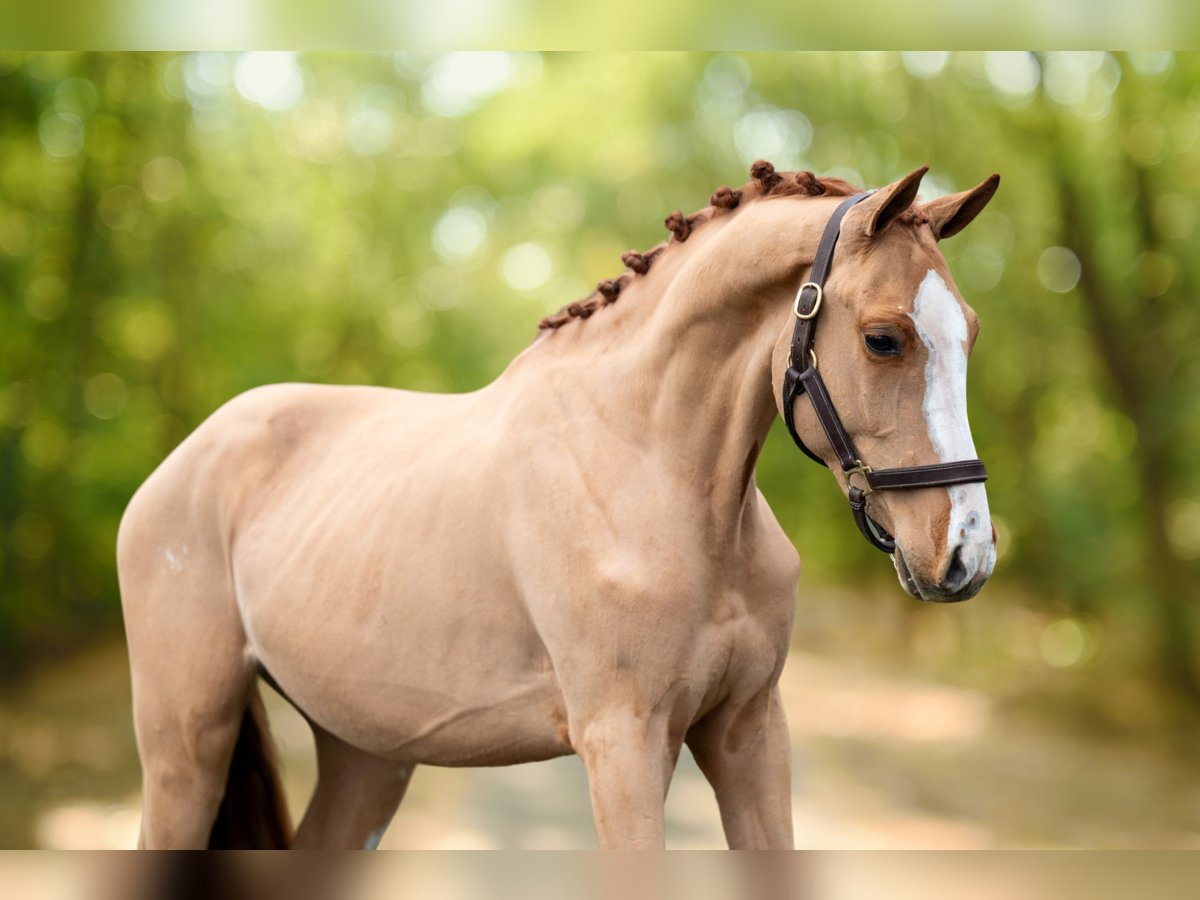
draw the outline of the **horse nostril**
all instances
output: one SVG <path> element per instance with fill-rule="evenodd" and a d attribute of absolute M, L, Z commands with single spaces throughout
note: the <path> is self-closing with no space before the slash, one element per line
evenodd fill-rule
<path fill-rule="evenodd" d="M 962 546 L 958 545 L 954 548 L 943 582 L 944 588 L 950 591 L 956 591 L 969 581 L 970 574 L 962 560 Z"/>

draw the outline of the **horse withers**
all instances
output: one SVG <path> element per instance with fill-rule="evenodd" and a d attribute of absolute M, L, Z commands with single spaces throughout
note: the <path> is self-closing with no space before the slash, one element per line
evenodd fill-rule
<path fill-rule="evenodd" d="M 400 802 L 416 765 L 507 765 L 578 753 L 586 767 L 597 834 L 604 847 L 658 847 L 664 844 L 663 802 L 678 754 L 685 742 L 714 789 L 730 847 L 792 846 L 789 741 L 777 684 L 786 658 L 799 573 L 798 556 L 755 484 L 755 462 L 798 360 L 791 359 L 800 284 L 809 278 L 827 222 L 854 189 L 844 182 L 758 164 L 744 188 L 723 188 L 695 215 L 671 214 L 671 239 L 647 252 L 625 254 L 626 273 L 543 321 L 537 337 L 494 382 L 469 395 L 434 395 L 382 388 L 283 384 L 252 389 L 217 410 L 168 456 L 136 493 L 120 523 L 118 562 L 132 672 L 136 732 L 144 774 L 143 847 L 226 846 L 362 847 L 375 845 Z M 995 191 L 995 177 L 969 191 L 916 204 L 922 168 L 845 209 L 834 264 L 823 281 L 819 329 L 809 334 L 812 359 L 847 441 L 876 468 L 948 465 L 975 455 L 967 421 L 965 377 L 978 320 L 957 292 L 937 242 L 967 225 Z M 903 587 L 924 600 L 958 601 L 980 590 L 996 558 L 986 495 L 976 480 L 861 496 L 871 526 L 884 533 Z M 281 796 L 258 690 L 259 676 L 276 686 L 313 727 L 319 772 L 313 798 L 293 835 Z M 852 501 L 861 487 L 814 404 L 791 393 L 787 411 L 798 440 L 827 465 Z"/>

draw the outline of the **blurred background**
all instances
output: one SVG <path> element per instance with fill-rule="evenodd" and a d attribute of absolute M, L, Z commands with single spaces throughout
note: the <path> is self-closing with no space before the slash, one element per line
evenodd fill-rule
<path fill-rule="evenodd" d="M 463 392 L 487 383 L 534 337 L 537 320 L 621 271 L 620 253 L 661 241 L 666 212 L 699 208 L 718 184 L 741 185 L 754 158 L 874 187 L 929 162 L 924 197 L 968 188 L 996 170 L 1005 180 L 987 212 L 943 248 L 960 289 L 983 321 L 969 377 L 972 424 L 1000 537 L 998 572 L 983 595 L 960 607 L 925 606 L 903 594 L 887 561 L 858 536 L 834 482 L 775 429 L 759 464 L 759 483 L 804 558 L 793 658 L 783 679 L 794 744 L 797 842 L 830 847 L 1200 846 L 1200 672 L 1194 607 L 1200 570 L 1200 370 L 1196 239 L 1200 181 L 1200 56 L 1173 53 L 319 54 L 0 54 L 0 846 L 117 847 L 136 840 L 139 789 L 112 547 L 123 505 L 152 468 L 209 413 L 240 390 L 288 379 Z M 583 768 L 573 759 L 504 770 L 421 770 L 384 846 L 585 847 L 593 843 Z M 668 804 L 675 846 L 720 845 L 715 803 L 691 761 L 684 759 Z M 272 708 L 297 816 L 314 773 L 304 724 L 277 701 Z"/>

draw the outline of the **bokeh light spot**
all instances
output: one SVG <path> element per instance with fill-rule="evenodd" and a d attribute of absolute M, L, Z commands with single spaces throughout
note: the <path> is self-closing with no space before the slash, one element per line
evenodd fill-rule
<path fill-rule="evenodd" d="M 566 231 L 575 228 L 582 221 L 585 211 L 585 202 L 581 190 L 562 184 L 554 184 L 541 189 L 534 197 L 533 210 L 541 225 L 548 229 Z"/>
<path fill-rule="evenodd" d="M 1132 67 L 1142 75 L 1155 76 L 1167 73 L 1173 65 L 1175 55 L 1170 51 L 1127 51 L 1126 57 Z"/>
<path fill-rule="evenodd" d="M 0 388 L 0 424 L 6 425 L 10 427 L 21 427 L 28 422 L 36 406 L 36 393 L 32 384 L 26 381 L 14 381 Z"/>
<path fill-rule="evenodd" d="M 1056 668 L 1065 668 L 1073 666 L 1083 661 L 1088 645 L 1087 635 L 1081 623 L 1075 619 L 1067 618 L 1053 622 L 1044 629 L 1039 640 L 1039 648 L 1042 658 L 1050 665 Z"/>
<path fill-rule="evenodd" d="M 721 54 L 714 57 L 706 66 L 703 82 L 711 93 L 724 99 L 736 99 L 741 97 L 749 87 L 752 81 L 752 76 L 749 66 L 741 57 L 730 54 Z"/>
<path fill-rule="evenodd" d="M 812 142 L 813 128 L 807 117 L 797 110 L 785 110 L 769 108 L 756 110 L 746 114 L 734 126 L 734 142 L 740 158 L 747 165 L 760 158 L 770 159 L 781 169 L 798 168 L 801 164 L 802 155 Z"/>
<path fill-rule="evenodd" d="M 347 122 L 347 142 L 356 153 L 366 156 L 373 155 L 383 152 L 391 146 L 395 133 L 395 128 L 391 115 L 385 110 L 372 107 L 363 107 L 352 112 Z"/>
<path fill-rule="evenodd" d="M 984 57 L 984 70 L 988 81 L 999 94 L 1002 99 L 1007 99 L 1013 105 L 1023 105 L 1030 100 L 1040 81 L 1040 71 L 1037 61 L 1030 53 L 1023 51 L 988 51 Z"/>
<path fill-rule="evenodd" d="M 316 100 L 305 103 L 291 116 L 288 143 L 289 153 L 315 163 L 328 164 L 334 162 L 340 155 L 344 146 L 345 132 L 340 111 L 333 103 L 323 100 Z"/>
<path fill-rule="evenodd" d="M 99 94 L 93 82 L 86 78 L 76 77 L 67 79 L 58 85 L 54 93 L 54 106 L 60 112 L 74 115 L 84 120 L 88 118 L 96 111 L 99 100 Z"/>
<path fill-rule="evenodd" d="M 1174 258 L 1164 253 L 1153 251 L 1146 251 L 1138 256 L 1134 264 L 1135 281 L 1143 295 L 1150 297 L 1157 297 L 1166 293 L 1171 287 L 1175 279 L 1177 268 Z"/>
<path fill-rule="evenodd" d="M 1192 235 L 1196 221 L 1196 205 L 1192 199 L 1184 195 L 1176 193 L 1169 193 L 1160 197 L 1155 205 L 1153 214 L 1155 224 L 1166 238 L 1177 240 L 1187 239 Z"/>
<path fill-rule="evenodd" d="M 197 95 L 207 95 L 224 93 L 230 82 L 230 65 L 229 58 L 225 53 L 208 51 L 186 55 L 183 65 L 184 82 L 190 99 L 195 103 Z"/>
<path fill-rule="evenodd" d="M 914 77 L 925 79 L 934 77 L 942 72 L 949 61 L 950 53 L 943 51 L 901 51 L 901 62 L 907 72 Z"/>
<path fill-rule="evenodd" d="M 458 270 L 447 266 L 435 266 L 422 272 L 417 281 L 417 293 L 423 303 L 431 309 L 448 309 L 459 305 L 464 300 L 464 291 L 463 280 Z"/>
<path fill-rule="evenodd" d="M 553 273 L 553 263 L 551 257 L 541 245 L 534 243 L 522 243 L 513 247 L 505 254 L 502 264 L 502 274 L 506 282 L 515 289 L 524 291 L 538 288 L 545 284 Z"/>
<path fill-rule="evenodd" d="M 514 76 L 517 68 L 511 54 L 503 52 L 459 51 L 440 57 L 426 70 L 421 90 L 421 99 L 424 106 L 436 115 L 450 117 L 464 115 L 477 107 L 483 100 L 504 88 Z"/>
<path fill-rule="evenodd" d="M 479 250 L 487 236 L 487 222 L 482 212 L 470 205 L 458 205 L 450 208 L 438 221 L 433 230 L 432 241 L 435 252 L 444 259 L 451 262 L 457 262 L 467 259 Z"/>
<path fill-rule="evenodd" d="M 155 305 L 143 305 L 131 311 L 124 317 L 120 327 L 120 341 L 123 349 L 131 357 L 144 361 L 149 361 L 159 358 L 172 343 L 174 335 L 173 324 L 166 311 Z"/>
<path fill-rule="evenodd" d="M 26 460 L 33 466 L 43 469 L 53 469 L 63 460 L 67 446 L 66 434 L 58 423 L 47 418 L 34 419 L 23 431 L 21 438 L 21 450 Z"/>
<path fill-rule="evenodd" d="M 83 149 L 86 133 L 84 124 L 80 117 L 72 113 L 55 112 L 43 116 L 39 126 L 39 136 L 42 148 L 46 155 L 56 159 L 68 159 L 75 156 Z"/>
<path fill-rule="evenodd" d="M 1172 501 L 1166 512 L 1166 531 L 1172 547 L 1181 558 L 1188 560 L 1200 559 L 1200 502 L 1189 497 Z"/>
<path fill-rule="evenodd" d="M 183 165 L 174 157 L 158 157 L 147 163 L 142 169 L 142 185 L 147 198 L 157 202 L 166 202 L 180 195 L 186 186 L 187 176 Z"/>
<path fill-rule="evenodd" d="M 1004 270 L 1004 258 L 991 243 L 978 243 L 968 246 L 960 258 L 961 278 L 966 285 L 975 290 L 986 291 L 993 289 L 999 282 Z"/>
<path fill-rule="evenodd" d="M 1059 246 L 1053 246 L 1046 249 L 1041 255 L 1037 264 L 1037 273 L 1039 281 L 1049 290 L 1059 293 L 1070 292 L 1077 284 L 1081 275 L 1081 264 L 1074 252 L 1067 248 Z"/>
<path fill-rule="evenodd" d="M 1126 124 L 1122 136 L 1122 144 L 1129 156 L 1136 162 L 1147 167 L 1156 165 L 1164 159 L 1167 153 L 1167 141 L 1165 131 L 1161 123 L 1147 118 L 1138 118 Z"/>
<path fill-rule="evenodd" d="M 0 252 L 12 256 L 18 256 L 24 254 L 28 249 L 34 232 L 35 220 L 33 216 L 26 212 L 19 210 L 11 210 L 0 214 Z"/>
<path fill-rule="evenodd" d="M 84 404 L 89 413 L 100 419 L 110 419 L 116 417 L 123 409 L 128 398 L 128 392 L 124 381 L 118 376 L 112 373 L 101 373 L 89 379 L 84 386 Z"/>
<path fill-rule="evenodd" d="M 59 275 L 52 273 L 46 273 L 32 277 L 27 285 L 22 298 L 28 312 L 33 318 L 47 322 L 57 320 L 65 310 L 67 302 L 67 292 L 65 283 Z"/>
<path fill-rule="evenodd" d="M 385 326 L 387 334 L 397 345 L 408 348 L 416 348 L 425 345 L 433 335 L 434 327 L 434 318 L 427 309 L 412 301 L 401 301 L 387 314 Z"/>
<path fill-rule="evenodd" d="M 282 51 L 257 51 L 241 54 L 234 67 L 234 83 L 239 93 L 246 99 L 268 110 L 277 111 L 287 110 L 297 105 L 304 96 L 304 79 L 295 53 Z"/>

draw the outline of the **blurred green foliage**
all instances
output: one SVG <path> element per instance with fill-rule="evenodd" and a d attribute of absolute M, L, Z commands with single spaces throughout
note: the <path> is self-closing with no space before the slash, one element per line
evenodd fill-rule
<path fill-rule="evenodd" d="M 413 0 L 345 0 L 335 6 L 315 0 L 249 0 L 213 11 L 159 0 L 52 0 L 42 3 L 0 0 L 0 49 L 61 46 L 103 49 L 149 49 L 165 47 L 190 50 L 285 49 L 301 46 L 324 50 L 374 50 L 386 45 L 430 52 L 457 48 L 646 49 L 780 50 L 798 46 L 845 47 L 855 43 L 878 48 L 952 45 L 968 49 L 1033 45 L 1068 49 L 1111 46 L 1142 48 L 1187 45 L 1186 35 L 1199 33 L 1200 10 L 1187 0 L 1141 0 L 1135 11 L 1114 2 L 1080 3 L 1067 0 L 977 0 L 967 6 L 955 0 L 911 0 L 902 4 L 881 0 L 844 0 L 836 4 L 800 4 L 753 0 L 731 8 L 714 0 L 660 0 L 652 5 L 631 0 L 614 0 L 598 5 L 556 3 L 551 0 L 454 0 L 426 4 Z"/>
<path fill-rule="evenodd" d="M 536 320 L 620 271 L 619 253 L 659 241 L 665 212 L 700 207 L 717 184 L 740 184 L 755 157 L 875 186 L 930 162 L 926 194 L 965 189 L 997 170 L 1005 181 L 987 213 L 943 247 L 961 289 L 984 323 L 971 370 L 972 421 L 1001 538 L 997 582 L 1048 622 L 1041 650 L 1054 665 L 1111 663 L 1193 693 L 1195 686 L 1193 601 L 1200 557 L 1200 395 L 1195 246 L 1200 177 L 1200 59 L 1192 55 L 967 53 L 310 55 L 206 54 L 0 55 L 0 670 L 12 675 L 30 661 L 120 625 L 112 546 L 123 504 L 161 458 L 222 401 L 254 385 L 287 380 L 382 384 L 434 391 L 467 391 L 492 379 L 533 336 Z M 858 537 L 830 476 L 806 462 L 777 428 L 762 457 L 759 482 L 805 557 L 807 579 L 829 583 L 891 578 L 887 563 Z M 1100 655 L 1083 652 L 1099 628 L 1110 636 Z"/>

